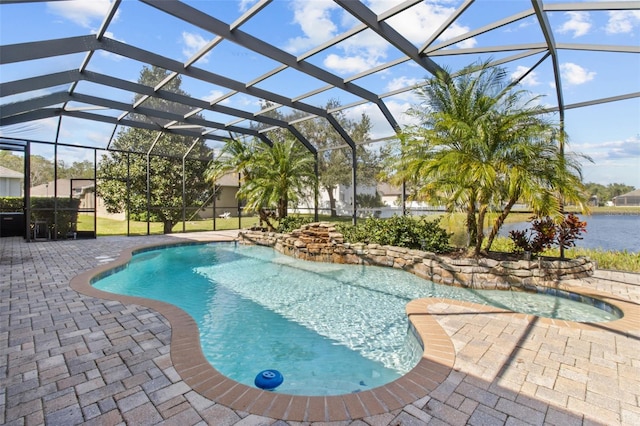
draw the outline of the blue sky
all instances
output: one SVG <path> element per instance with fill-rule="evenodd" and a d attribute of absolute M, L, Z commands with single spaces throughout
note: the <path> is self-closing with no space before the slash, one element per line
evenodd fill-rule
<path fill-rule="evenodd" d="M 640 187 L 640 97 L 628 100 L 567 110 L 566 129 L 570 138 L 569 149 L 590 156 L 595 163 L 583 163 L 584 180 L 605 184 L 617 182 Z M 330 0 L 275 0 L 239 29 L 295 55 L 300 55 L 355 26 L 359 23 Z M 7 4 L 0 6 L 1 43 L 9 44 L 91 34 L 97 31 L 109 6 L 108 0 L 85 0 L 43 3 Z M 565 105 L 640 91 L 640 54 L 558 50 Z M 118 13 L 108 28 L 106 36 L 184 62 L 213 38 L 213 34 L 184 23 L 152 7 L 133 0 L 123 0 Z M 629 11 L 552 12 L 547 15 L 557 43 L 640 46 L 640 10 Z M 350 78 L 367 69 L 400 58 L 402 54 L 373 33 L 366 32 L 307 58 L 308 62 L 344 78 Z M 539 42 L 545 40 L 536 19 L 529 17 L 492 31 L 469 38 L 432 53 L 433 60 L 444 67 L 454 70 L 489 55 L 442 55 L 459 49 Z M 248 82 L 279 66 L 275 61 L 227 41 L 222 41 L 213 51 L 195 63 L 197 67 L 243 82 Z M 416 46 L 421 46 L 432 32 L 442 24 L 462 2 L 457 0 L 439 0 L 420 3 L 386 21 Z M 530 8 L 529 0 L 478 0 L 446 30 L 433 46 L 475 29 Z M 426 70 L 410 63 L 404 63 L 353 81 L 373 93 L 386 93 L 418 83 L 428 77 Z M 31 66 L 7 64 L 0 68 L 2 82 L 77 68 L 85 55 L 79 54 L 35 61 Z M 113 126 L 64 118 L 59 142 L 104 147 L 113 130 Z M 257 84 L 260 88 L 295 98 L 327 85 L 296 71 L 287 70 Z M 92 57 L 88 69 L 132 81 L 137 80 L 143 64 L 109 53 L 99 52 Z M 557 106 L 551 60 L 547 59 L 523 81 L 522 87 L 541 96 L 544 105 Z M 256 2 L 250 0 L 227 0 L 215 1 L 193 0 L 186 3 L 231 24 Z M 55 136 L 56 120 L 43 120 L 34 125 L 1 130 L 5 136 L 50 140 Z M 369 115 L 374 123 L 372 138 L 390 136 L 393 132 L 376 107 L 366 103 L 344 111 L 356 119 L 363 113 Z M 229 94 L 229 90 L 184 77 L 182 88 L 197 99 L 216 100 Z M 411 123 L 404 112 L 418 100 L 410 92 L 384 98 L 384 102 L 402 125 Z M 333 89 L 304 99 L 305 103 L 321 106 L 333 98 L 347 106 L 358 99 L 344 91 Z M 81 81 L 76 91 L 131 102 L 132 95 Z M 234 94 L 219 102 L 232 107 L 258 111 L 260 100 L 245 94 Z M 535 65 L 543 56 L 539 54 L 504 65 L 511 76 L 516 77 Z M 368 0 L 364 3 L 379 15 L 402 1 Z M 61 148 L 60 153 L 71 161 L 93 157 L 79 149 Z M 233 122 L 235 118 L 211 112 L 203 112 L 206 118 L 224 123 Z M 2 104 L 46 93 L 31 93 L 2 98 Z M 120 112 L 105 110 L 94 113 L 118 116 Z M 52 149 L 43 146 L 41 155 L 52 156 Z M 494 59 L 510 56 L 513 52 L 490 55 Z"/>

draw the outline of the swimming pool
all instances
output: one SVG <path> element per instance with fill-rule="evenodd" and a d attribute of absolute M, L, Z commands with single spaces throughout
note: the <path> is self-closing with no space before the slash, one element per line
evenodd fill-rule
<path fill-rule="evenodd" d="M 282 372 L 286 380 L 277 392 L 308 395 L 333 395 L 365 390 L 390 382 L 409 371 L 418 361 L 422 351 L 413 334 L 408 332 L 405 304 L 412 299 L 433 296 L 467 300 L 547 316 L 594 322 L 616 319 L 615 315 L 589 305 L 562 298 L 516 292 L 470 290 L 434 284 L 402 271 L 390 268 L 305 262 L 282 255 L 269 248 L 228 243 L 165 248 L 138 253 L 124 268 L 95 282 L 94 287 L 105 291 L 160 300 L 176 305 L 191 315 L 199 326 L 201 344 L 206 357 L 217 370 L 228 377 L 250 386 L 259 371 L 272 368 Z"/>

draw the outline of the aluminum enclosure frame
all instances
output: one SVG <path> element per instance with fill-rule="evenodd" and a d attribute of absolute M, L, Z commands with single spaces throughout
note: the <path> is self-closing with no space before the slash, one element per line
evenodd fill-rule
<path fill-rule="evenodd" d="M 13 64 L 28 67 L 29 61 L 75 54 L 84 54 L 77 68 L 10 81 L 0 80 L 0 97 L 21 96 L 20 100 L 0 103 L 0 129 L 48 118 L 57 118 L 59 124 L 66 117 L 109 124 L 113 129 L 105 147 L 74 145 L 83 148 L 109 150 L 119 128 L 137 128 L 189 137 L 199 141 L 223 141 L 229 138 L 256 138 L 270 145 L 269 131 L 277 128 L 289 132 L 317 158 L 318 144 L 301 133 L 296 126 L 301 120 L 322 119 L 333 127 L 352 151 L 354 200 L 356 193 L 355 147 L 368 141 L 354 141 L 334 116 L 339 112 L 361 105 L 374 105 L 392 129 L 387 138 L 394 138 L 402 128 L 384 99 L 416 89 L 416 83 L 385 93 L 373 93 L 357 81 L 400 64 L 413 63 L 429 76 L 441 70 L 440 59 L 461 55 L 487 55 L 510 52 L 514 54 L 492 61 L 497 65 L 513 63 L 533 55 L 542 57 L 528 72 L 551 60 L 555 84 L 555 106 L 548 107 L 547 112 L 557 112 L 563 127 L 567 110 L 640 97 L 640 90 L 566 104 L 557 53 L 562 50 L 640 54 L 640 46 L 621 46 L 557 42 L 548 15 L 557 12 L 640 11 L 640 1 L 553 2 L 530 0 L 530 6 L 519 12 L 442 41 L 439 37 L 475 4 L 474 0 L 460 1 L 454 13 L 418 46 L 387 23 L 394 16 L 409 11 L 421 1 L 415 0 L 398 1 L 397 6 L 377 15 L 363 1 L 335 0 L 335 5 L 358 21 L 351 29 L 296 56 L 241 29 L 272 4 L 272 0 L 260 0 L 230 23 L 179 0 L 138 0 L 143 4 L 211 35 L 211 39 L 187 60 L 179 60 L 109 37 L 109 29 L 123 4 L 122 0 L 114 0 L 96 33 L 64 38 L 0 45 L 0 65 Z M 394 59 L 348 77 L 340 76 L 312 63 L 313 57 L 357 36 L 366 31 L 376 34 L 400 55 Z M 276 63 L 275 68 L 250 81 L 236 80 L 207 70 L 199 65 L 204 57 L 224 42 L 230 42 Z M 97 52 L 114 54 L 151 66 L 157 66 L 169 71 L 169 76 L 154 88 L 90 70 L 89 66 Z M 539 42 L 506 44 L 495 46 L 451 48 L 458 44 L 525 19 L 534 19 L 543 36 Z M 296 71 L 324 85 L 293 97 L 259 87 L 268 79 L 287 70 Z M 171 92 L 165 87 L 181 75 L 228 91 L 212 101 Z M 331 90 L 338 90 L 357 100 L 333 110 L 314 105 L 311 97 Z M 78 91 L 81 81 L 132 93 L 130 103 Z M 224 100 L 239 93 L 264 100 L 273 106 L 257 111 L 224 105 Z M 151 97 L 181 105 L 187 113 L 173 113 L 146 107 L 144 101 Z M 301 119 L 286 121 L 268 116 L 270 109 L 284 107 L 306 115 Z M 220 122 L 196 116 L 203 111 L 210 111 L 233 117 L 229 122 Z M 0 0 L 0 11 L 7 5 L 46 3 L 39 0 Z M 104 108 L 121 112 L 116 116 L 102 115 L 90 110 Z M 3 139 L 30 140 L 18 134 L 3 135 Z M 68 106 L 74 101 L 88 106 L 80 109 Z M 136 120 L 131 114 L 147 117 L 145 121 Z M 56 135 L 53 144 L 65 145 Z M 258 129 L 251 123 L 258 123 L 262 128 Z M 178 152 L 176 158 L 186 158 Z"/>

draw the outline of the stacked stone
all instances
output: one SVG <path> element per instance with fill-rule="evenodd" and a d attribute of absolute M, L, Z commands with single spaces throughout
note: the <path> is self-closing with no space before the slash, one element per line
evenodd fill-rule
<path fill-rule="evenodd" d="M 361 264 L 392 267 L 405 270 L 422 278 L 441 284 L 482 289 L 525 290 L 535 290 L 537 286 L 541 286 L 561 280 L 581 278 L 592 276 L 595 268 L 592 262 L 585 258 L 565 260 L 541 260 L 499 261 L 487 258 L 475 259 L 453 259 L 430 252 L 376 244 L 356 243 L 344 243 L 343 235 L 337 232 L 332 224 L 325 222 L 316 222 L 304 226 L 288 234 L 256 231 L 242 231 L 239 238 L 242 243 L 269 246 L 286 255 L 305 260 L 347 264 Z"/>

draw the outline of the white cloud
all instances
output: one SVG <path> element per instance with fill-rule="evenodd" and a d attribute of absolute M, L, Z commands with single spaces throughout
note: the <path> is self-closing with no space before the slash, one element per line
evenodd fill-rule
<path fill-rule="evenodd" d="M 401 76 L 391 80 L 387 85 L 387 91 L 392 91 L 400 89 L 411 86 L 416 84 L 421 80 L 414 78 L 409 78 L 405 76 Z"/>
<path fill-rule="evenodd" d="M 70 1 L 59 1 L 47 3 L 47 7 L 52 13 L 74 22 L 82 27 L 89 28 L 97 26 L 101 24 L 110 7 L 111 0 L 74 0 Z M 119 13 L 117 13 L 114 19 L 117 19 Z"/>
<path fill-rule="evenodd" d="M 505 33 L 512 33 L 520 31 L 520 30 L 531 26 L 536 24 L 537 20 L 534 18 L 530 18 L 525 20 L 521 20 L 519 24 L 516 26 L 507 26 L 504 30 Z"/>
<path fill-rule="evenodd" d="M 385 101 L 386 106 L 391 112 L 398 122 L 398 124 L 402 127 L 410 126 L 414 125 L 418 125 L 420 121 L 417 117 L 413 116 L 407 114 L 407 111 L 414 106 L 412 103 L 406 102 L 400 102 L 393 100 L 389 101 Z"/>
<path fill-rule="evenodd" d="M 105 58 L 108 58 L 113 61 L 118 62 L 122 61 L 125 58 L 122 56 L 102 49 L 98 51 L 99 55 Z M 116 38 L 112 32 L 106 31 L 104 34 L 105 37 L 110 39 L 119 41 L 120 42 L 125 43 L 127 42 L 123 39 Z M 95 31 L 91 31 L 92 34 L 97 34 L 97 30 L 93 30 Z"/>
<path fill-rule="evenodd" d="M 212 90 L 207 95 L 203 97 L 203 100 L 210 102 L 211 102 L 219 98 L 225 94 L 225 93 L 219 90 Z M 225 99 L 218 103 L 223 104 L 228 104 L 230 103 L 229 98 L 225 98 Z"/>
<path fill-rule="evenodd" d="M 536 86 L 541 84 L 537 79 L 537 75 L 535 71 L 531 71 L 526 77 L 522 79 L 521 84 L 527 86 Z M 511 74 L 511 79 L 516 80 L 529 71 L 531 68 L 523 66 L 518 66 L 515 71 Z"/>
<path fill-rule="evenodd" d="M 104 34 L 105 37 L 125 43 L 125 40 L 123 39 L 116 38 L 113 32 L 107 31 L 105 31 Z M 91 31 L 92 34 L 97 34 L 97 31 Z"/>
<path fill-rule="evenodd" d="M 261 105 L 259 99 L 244 95 L 245 94 L 237 94 L 230 98 L 226 98 L 230 104 L 232 102 L 240 108 L 253 108 L 257 110 L 259 109 Z M 230 100 L 233 99 L 233 101 Z"/>
<path fill-rule="evenodd" d="M 609 18 L 606 28 L 606 32 L 610 34 L 629 33 L 633 32 L 634 28 L 640 25 L 640 11 L 636 10 L 630 10 L 628 11 L 612 11 L 608 12 Z"/>
<path fill-rule="evenodd" d="M 470 38 L 459 42 L 454 45 L 462 49 L 466 49 L 475 47 L 478 41 L 474 38 Z M 448 30 L 443 33 L 443 37 L 448 36 L 447 33 Z"/>
<path fill-rule="evenodd" d="M 328 54 L 323 62 L 325 66 L 337 72 L 348 73 L 357 73 L 371 68 L 381 64 L 386 57 L 386 52 L 388 45 L 383 39 L 373 32 L 364 32 L 354 36 L 344 42 L 339 44 L 337 48 L 343 51 L 343 55 L 334 53 Z"/>
<path fill-rule="evenodd" d="M 573 63 L 568 62 L 560 65 L 560 69 L 562 78 L 570 85 L 578 85 L 583 84 L 590 81 L 594 79 L 596 73 L 588 70 L 578 65 Z"/>
<path fill-rule="evenodd" d="M 289 39 L 286 49 L 291 52 L 300 52 L 318 45 L 328 40 L 337 34 L 340 28 L 351 28 L 357 21 L 345 11 L 339 19 L 330 15 L 337 7 L 333 2 L 322 0 L 297 0 L 293 2 L 294 23 L 299 25 L 304 35 Z M 324 60 L 324 66 L 335 72 L 348 74 L 360 72 L 383 63 L 387 58 L 388 43 L 381 37 L 371 31 L 365 31 L 335 46 L 333 52 L 327 54 Z M 387 22 L 415 45 L 421 45 L 428 35 L 441 25 L 456 9 L 432 4 L 417 4 L 405 13 L 390 18 Z M 396 0 L 372 0 L 367 3 L 374 12 L 379 13 L 397 5 Z M 470 29 L 454 22 L 440 38 L 446 40 L 467 32 Z M 475 46 L 476 42 L 473 38 L 457 43 L 458 47 L 466 48 Z"/>
<path fill-rule="evenodd" d="M 611 140 L 600 142 L 577 143 L 572 143 L 570 150 L 587 155 L 593 160 L 593 163 L 589 162 L 582 162 L 584 180 L 603 184 L 612 183 L 623 183 L 640 188 L 640 175 L 637 171 L 640 166 L 640 137 L 635 136 L 622 140 Z"/>
<path fill-rule="evenodd" d="M 412 7 L 403 13 L 401 13 L 387 20 L 388 23 L 410 41 L 419 46 L 427 40 L 425 39 L 444 23 L 446 19 L 456 11 L 455 7 L 446 7 L 440 4 L 436 4 L 423 2 Z M 462 25 L 454 21 L 440 37 L 439 40 L 444 41 L 461 35 L 468 32 L 470 28 Z M 369 3 L 371 9 L 379 13 L 397 5 L 397 1 L 393 0 L 371 0 Z M 476 45 L 476 39 L 470 38 L 455 45 L 461 48 L 470 48 Z"/>
<path fill-rule="evenodd" d="M 186 58 L 190 58 L 209 42 L 201 36 L 202 35 L 186 32 L 182 32 L 182 41 L 184 45 L 182 51 Z M 202 62 L 207 62 L 207 54 L 199 60 Z"/>
<path fill-rule="evenodd" d="M 361 56 L 351 56 L 345 55 L 343 56 L 335 54 L 329 54 L 323 62 L 326 67 L 339 73 L 350 74 L 354 74 L 371 68 L 371 67 L 376 65 L 375 62 L 371 62 L 368 58 Z"/>
<path fill-rule="evenodd" d="M 403 76 L 392 79 L 385 88 L 388 92 L 412 87 L 412 89 L 395 95 L 391 98 L 418 104 L 419 100 L 415 94 L 413 87 L 419 83 L 423 81 L 415 78 L 410 78 Z"/>
<path fill-rule="evenodd" d="M 331 11 L 338 8 L 336 4 L 329 0 L 316 0 L 312 1 L 302 0 L 297 0 L 292 3 L 294 14 L 293 23 L 299 25 L 304 35 L 289 39 L 285 50 L 294 53 L 299 53 L 311 48 L 328 40 L 334 36 L 337 31 L 337 27 L 331 19 Z"/>
<path fill-rule="evenodd" d="M 364 104 L 345 110 L 346 117 L 355 121 L 359 121 L 364 113 L 370 118 L 372 127 L 370 133 L 371 140 L 391 136 L 395 133 L 390 124 L 382 114 L 380 110 L 376 105 L 370 104 Z M 406 112 L 412 105 L 407 102 L 402 102 L 386 99 L 385 104 L 397 121 L 401 127 L 418 124 L 413 117 L 406 114 Z"/>
<path fill-rule="evenodd" d="M 256 0 L 240 0 L 239 5 L 239 11 L 244 12 L 248 10 L 251 7 L 258 1 Z"/>
<path fill-rule="evenodd" d="M 592 25 L 590 21 L 589 13 L 585 12 L 566 12 L 565 15 L 569 17 L 569 20 L 563 23 L 563 24 L 558 30 L 559 33 L 573 33 L 573 39 L 584 35 L 588 33 Z"/>
<path fill-rule="evenodd" d="M 640 157 L 640 137 L 636 136 L 627 139 L 623 141 L 612 142 L 606 145 L 609 149 L 607 155 L 608 158 L 613 159 L 625 159 L 633 157 Z"/>

